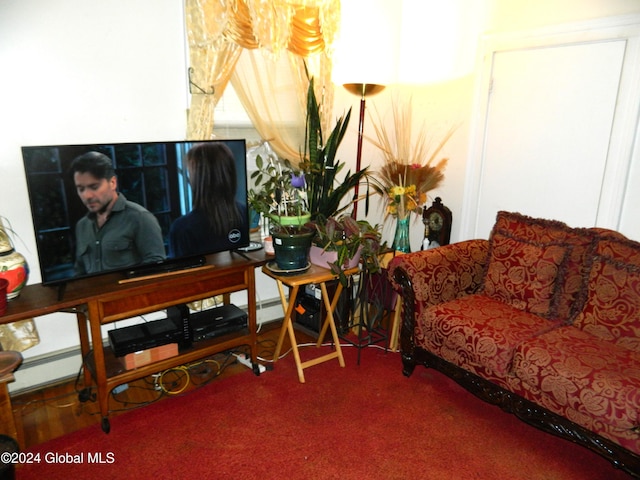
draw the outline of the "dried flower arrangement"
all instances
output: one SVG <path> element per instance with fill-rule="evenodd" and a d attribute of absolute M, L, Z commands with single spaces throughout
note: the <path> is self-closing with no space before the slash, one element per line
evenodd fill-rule
<path fill-rule="evenodd" d="M 456 129 L 452 127 L 429 154 L 431 147 L 425 128 L 421 128 L 415 142 L 413 136 L 413 114 L 410 102 L 397 106 L 394 101 L 392 129 L 388 129 L 384 124 L 379 113 L 372 123 L 378 140 L 368 139 L 383 152 L 384 164 L 374 175 L 373 189 L 382 195 L 386 203 L 385 217 L 390 215 L 403 220 L 413 212 L 417 212 L 427 199 L 427 192 L 436 188 L 444 178 L 444 170 L 448 161 L 447 157 L 436 161 L 437 157 Z"/>

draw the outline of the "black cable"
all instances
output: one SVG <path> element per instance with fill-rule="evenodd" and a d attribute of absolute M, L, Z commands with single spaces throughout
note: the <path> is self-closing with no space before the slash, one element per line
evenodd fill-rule
<path fill-rule="evenodd" d="M 87 354 L 82 358 L 82 362 L 75 381 L 74 388 L 80 402 L 83 403 L 89 401 L 96 402 L 96 395 L 93 391 L 93 386 L 86 386 L 79 390 L 80 380 L 86 366 L 88 366 L 88 361 L 89 357 L 94 353 L 92 349 L 87 352 Z M 89 372 L 95 379 L 94 373 L 89 368 Z"/>

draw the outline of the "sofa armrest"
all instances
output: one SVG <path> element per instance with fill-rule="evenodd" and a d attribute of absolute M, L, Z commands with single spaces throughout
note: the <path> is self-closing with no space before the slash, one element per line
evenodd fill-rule
<path fill-rule="evenodd" d="M 446 302 L 477 291 L 481 284 L 488 255 L 489 241 L 481 239 L 465 241 L 427 250 L 396 256 L 389 264 L 389 276 L 394 288 L 398 293 L 403 294 L 407 287 L 411 290 L 415 301 L 426 306 Z"/>
<path fill-rule="evenodd" d="M 405 366 L 405 375 L 410 375 L 414 365 L 412 359 L 414 348 L 413 338 L 416 318 L 427 307 L 459 298 L 476 292 L 481 286 L 489 249 L 489 241 L 482 239 L 474 239 L 427 250 L 396 256 L 389 264 L 389 279 L 394 289 L 402 296 L 402 318 L 400 342 Z"/>

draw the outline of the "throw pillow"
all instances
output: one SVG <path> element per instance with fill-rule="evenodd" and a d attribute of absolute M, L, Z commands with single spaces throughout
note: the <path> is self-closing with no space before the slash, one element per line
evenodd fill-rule
<path fill-rule="evenodd" d="M 582 308 L 584 297 L 581 293 L 585 290 L 589 274 L 596 233 L 590 229 L 572 228 L 559 221 L 531 217 L 514 212 L 500 211 L 497 215 L 492 235 L 496 233 L 502 233 L 519 240 L 544 245 L 568 245 L 572 247 L 563 266 L 563 275 L 562 280 L 557 282 L 558 292 L 556 315 L 559 320 L 569 323 L 579 313 Z"/>
<path fill-rule="evenodd" d="M 640 352 L 640 267 L 617 261 L 609 257 L 600 255 L 595 257 L 588 285 L 587 298 L 584 309 L 578 316 L 573 325 L 593 335 L 608 341 L 612 341 L 621 347 Z"/>
<path fill-rule="evenodd" d="M 544 245 L 516 239 L 495 231 L 491 241 L 488 266 L 484 282 L 484 294 L 508 304 L 517 309 L 545 317 L 551 317 L 555 315 L 557 285 L 564 261 L 571 247 L 563 245 Z"/>
<path fill-rule="evenodd" d="M 530 217 L 516 212 L 499 211 L 496 217 L 496 221 L 492 231 L 506 233 L 511 237 L 526 241 L 544 244 L 558 242 L 566 242 L 568 238 L 574 236 L 574 230 L 561 221 Z"/>
<path fill-rule="evenodd" d="M 617 232 L 600 229 L 601 233 L 598 238 L 596 254 L 608 257 L 614 260 L 623 262 L 640 267 L 640 243 L 629 239 Z"/>

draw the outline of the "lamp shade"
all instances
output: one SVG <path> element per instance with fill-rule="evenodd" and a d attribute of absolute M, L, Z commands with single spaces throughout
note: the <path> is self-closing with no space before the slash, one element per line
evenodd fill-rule
<path fill-rule="evenodd" d="M 389 85 L 394 84 L 419 84 L 432 83 L 462 76 L 471 72 L 474 64 L 477 41 L 483 19 L 482 2 L 470 0 L 342 0 L 340 28 L 334 51 L 334 82 L 340 84 L 348 83 Z"/>
<path fill-rule="evenodd" d="M 401 9 L 397 7 L 401 2 L 390 0 L 341 0 L 341 6 L 340 25 L 336 41 L 334 45 L 333 70 L 333 81 L 337 84 L 369 84 L 388 85 L 393 83 L 395 74 L 390 66 L 396 64 L 396 55 L 399 47 L 397 29 L 401 19 Z"/>

